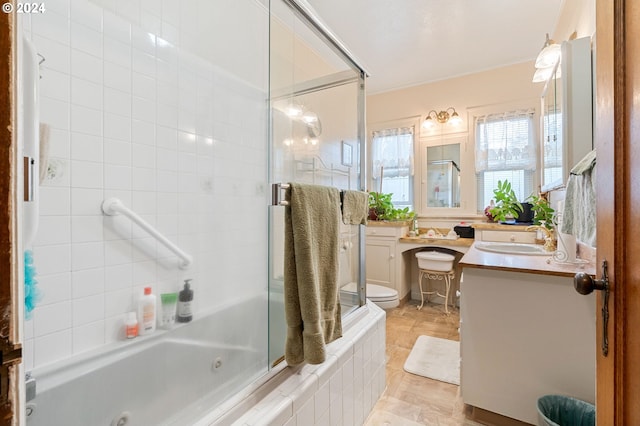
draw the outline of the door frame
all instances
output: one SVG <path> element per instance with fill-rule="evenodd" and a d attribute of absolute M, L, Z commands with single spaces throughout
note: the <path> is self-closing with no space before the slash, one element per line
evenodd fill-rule
<path fill-rule="evenodd" d="M 603 322 L 602 315 L 603 294 L 597 294 L 597 371 L 596 400 L 598 425 L 623 425 L 640 424 L 640 405 L 634 400 L 640 392 L 640 332 L 634 325 L 640 324 L 640 270 L 634 257 L 640 252 L 640 242 L 632 230 L 640 221 L 640 101 L 640 57 L 634 53 L 640 51 L 640 0 L 596 0 L 596 93 L 594 106 L 595 116 L 595 144 L 597 152 L 597 174 L 596 183 L 597 205 L 597 275 L 602 280 L 601 262 L 607 260 L 611 292 L 609 306 L 610 315 L 608 324 L 609 354 L 604 356 L 601 350 Z"/>
<path fill-rule="evenodd" d="M 0 335 L 0 349 L 5 352 L 17 349 L 20 354 L 19 331 L 20 324 L 18 313 L 20 312 L 17 298 L 19 277 L 19 243 L 17 225 L 17 212 L 18 200 L 16 186 L 17 136 L 16 131 L 17 115 L 16 111 L 17 73 L 17 19 L 15 13 L 0 13 L 0 83 L 0 99 L 4 100 L 0 105 L 0 200 L 0 263 Z M 22 369 L 20 357 L 10 360 L 4 359 L 0 369 L 0 418 L 3 424 L 21 424 L 20 405 L 22 388 L 20 377 Z"/>

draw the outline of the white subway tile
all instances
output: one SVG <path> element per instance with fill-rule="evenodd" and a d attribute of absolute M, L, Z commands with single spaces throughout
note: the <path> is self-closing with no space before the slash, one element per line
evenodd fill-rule
<path fill-rule="evenodd" d="M 156 99 L 156 82 L 155 78 L 136 72 L 132 73 L 132 95 L 155 101 Z"/>
<path fill-rule="evenodd" d="M 68 74 L 57 71 L 53 69 L 48 69 L 44 72 L 46 78 L 41 79 L 40 88 L 40 95 L 65 102 L 70 102 L 70 77 Z"/>
<path fill-rule="evenodd" d="M 105 38 L 109 37 L 124 43 L 130 43 L 131 37 L 131 24 L 123 18 L 105 10 L 103 13 L 103 29 Z"/>
<path fill-rule="evenodd" d="M 105 64 L 110 63 L 118 65 L 127 69 L 127 72 L 130 73 L 132 61 L 132 49 L 130 44 L 108 37 L 104 37 L 104 54 Z"/>
<path fill-rule="evenodd" d="M 69 357 L 72 353 L 72 333 L 71 329 L 62 331 L 35 338 L 34 341 L 34 367 L 39 367 Z"/>
<path fill-rule="evenodd" d="M 66 17 L 54 11 L 46 11 L 46 13 L 40 14 L 33 14 L 31 18 L 31 27 L 33 33 L 49 39 L 55 40 L 66 45 L 70 45 L 70 27 L 69 22 Z"/>
<path fill-rule="evenodd" d="M 307 426 L 315 424 L 314 401 L 311 397 L 296 413 L 296 422 L 297 426 Z M 294 409 L 295 407 L 295 400 L 294 398 Z"/>
<path fill-rule="evenodd" d="M 147 122 L 138 120 L 132 120 L 132 128 L 131 137 L 133 142 L 142 144 L 151 145 L 155 145 L 155 124 Z"/>
<path fill-rule="evenodd" d="M 159 125 L 157 128 L 157 147 L 165 148 L 172 150 L 177 150 L 178 133 L 176 129 L 163 126 Z"/>
<path fill-rule="evenodd" d="M 40 186 L 40 203 L 39 207 L 41 216 L 64 215 L 70 215 L 70 189 L 67 187 L 62 187 Z"/>
<path fill-rule="evenodd" d="M 95 295 L 73 300 L 73 326 L 76 327 L 86 324 L 101 320 L 104 318 L 105 310 L 105 297 L 103 293 Z"/>
<path fill-rule="evenodd" d="M 157 122 L 156 121 L 156 103 L 148 99 L 138 97 L 134 95 L 132 103 L 132 118 L 136 120 L 141 120 L 153 123 Z"/>
<path fill-rule="evenodd" d="M 137 262 L 133 263 L 133 279 L 132 283 L 134 287 L 137 286 L 143 286 L 150 285 L 155 282 L 157 278 L 156 265 L 155 261 L 147 261 L 145 262 Z"/>
<path fill-rule="evenodd" d="M 76 271 L 78 270 L 95 268 L 104 266 L 105 262 L 104 244 L 101 242 L 93 242 L 91 243 L 80 243 L 72 245 L 72 270 Z"/>
<path fill-rule="evenodd" d="M 69 301 L 49 304 L 42 304 L 36 307 L 33 312 L 34 324 L 34 336 L 37 338 L 52 333 L 64 330 L 71 327 L 71 305 Z"/>
<path fill-rule="evenodd" d="M 153 34 L 157 34 L 161 32 L 161 20 L 158 16 L 145 13 L 141 13 L 141 23 L 140 25 L 143 30 Z"/>
<path fill-rule="evenodd" d="M 104 154 L 105 164 L 108 164 L 124 166 L 131 166 L 131 159 L 132 155 L 131 150 L 131 143 L 112 139 L 104 139 Z"/>
<path fill-rule="evenodd" d="M 105 343 L 111 343 L 117 341 L 121 341 L 126 339 L 125 334 L 125 324 L 126 316 L 124 313 L 113 316 L 107 317 L 105 320 Z"/>
<path fill-rule="evenodd" d="M 111 165 L 106 163 L 105 168 L 105 180 L 104 185 L 106 189 L 128 190 L 132 189 L 132 168 L 129 166 Z"/>
<path fill-rule="evenodd" d="M 85 133 L 98 136 L 102 136 L 103 115 L 101 109 L 94 109 L 72 104 L 71 107 L 71 131 L 76 132 Z M 103 105 L 101 101 L 100 106 Z"/>
<path fill-rule="evenodd" d="M 71 49 L 71 73 L 73 76 L 99 84 L 103 84 L 103 61 L 99 58 L 93 55 L 77 49 Z"/>
<path fill-rule="evenodd" d="M 105 242 L 116 240 L 129 239 L 132 235 L 133 222 L 128 217 L 121 215 L 115 215 L 104 218 L 104 234 Z M 132 204 L 121 199 L 121 200 L 126 206 L 130 206 Z M 107 252 L 107 259 L 106 257 L 107 264 L 112 264 L 108 262 L 111 258 Z M 113 192 L 118 190 L 109 190 Z M 121 191 L 124 192 L 131 192 L 129 191 Z"/>
<path fill-rule="evenodd" d="M 130 141 L 132 132 L 131 125 L 131 121 L 130 117 L 109 113 L 104 113 L 105 126 L 105 130 L 104 134 L 105 138 L 123 141 Z"/>
<path fill-rule="evenodd" d="M 98 32 L 102 32 L 103 26 L 103 15 L 101 7 L 89 2 L 79 1 L 72 1 L 70 5 L 70 17 L 73 22 L 83 25 Z"/>
<path fill-rule="evenodd" d="M 179 94 L 177 86 L 178 84 L 178 69 L 177 62 L 169 62 L 161 60 L 158 60 L 156 64 L 156 74 L 158 81 L 158 85 L 159 89 L 162 93 L 162 102 L 177 106 L 179 98 Z M 159 86 L 161 82 L 163 86 Z"/>
<path fill-rule="evenodd" d="M 39 288 L 41 295 L 41 299 L 37 304 L 37 306 L 48 304 L 54 304 L 64 302 L 69 300 L 71 295 L 71 280 L 69 271 L 64 273 L 58 274 L 37 275 L 36 278 L 38 282 L 37 287 Z"/>
<path fill-rule="evenodd" d="M 69 103 L 43 96 L 40 97 L 40 119 L 42 123 L 48 124 L 54 128 L 64 130 L 69 130 L 70 126 L 70 105 Z"/>
<path fill-rule="evenodd" d="M 112 240 L 105 242 L 105 265 L 110 266 L 128 263 L 132 262 L 132 248 L 130 240 Z"/>
<path fill-rule="evenodd" d="M 158 148 L 157 153 L 157 166 L 158 170 L 174 171 L 178 171 L 178 158 L 177 153 L 173 150 Z"/>
<path fill-rule="evenodd" d="M 315 423 L 321 423 L 320 420 L 323 416 L 327 416 L 328 419 L 327 413 L 329 409 L 330 398 L 329 381 L 327 381 L 324 385 L 320 386 L 314 396 L 314 403 Z"/>
<path fill-rule="evenodd" d="M 157 257 L 157 242 L 155 238 L 149 236 L 147 232 L 138 227 L 133 227 L 133 241 L 132 239 L 133 250 L 132 257 L 134 262 L 139 262 L 155 260 Z M 143 217 L 143 219 L 149 222 L 149 217 Z M 155 227 L 155 222 L 151 225 Z"/>
<path fill-rule="evenodd" d="M 69 19 L 70 15 L 70 0 L 57 0 L 54 2 L 48 2 L 46 5 L 46 11 L 53 11 L 59 14 L 66 19 Z"/>
<path fill-rule="evenodd" d="M 151 77 L 155 77 L 156 73 L 156 59 L 154 56 L 136 49 L 133 49 L 132 54 L 132 68 L 134 72 Z"/>
<path fill-rule="evenodd" d="M 132 44 L 135 48 L 151 55 L 155 55 L 156 36 L 141 29 L 136 27 L 132 27 Z"/>
<path fill-rule="evenodd" d="M 124 264 L 109 266 L 105 268 L 105 290 L 108 292 L 132 287 L 133 267 L 131 263 Z"/>
<path fill-rule="evenodd" d="M 98 242 L 103 240 L 103 217 L 99 216 L 73 216 L 71 219 L 71 227 L 72 243 Z"/>
<path fill-rule="evenodd" d="M 155 191 L 157 182 L 156 177 L 155 169 L 133 168 L 132 173 L 132 189 L 138 191 Z"/>
<path fill-rule="evenodd" d="M 104 111 L 110 113 L 126 116 L 130 116 L 132 108 L 132 99 L 130 93 L 115 89 L 104 87 Z"/>
<path fill-rule="evenodd" d="M 71 132 L 71 158 L 74 160 L 82 160 L 94 162 L 103 162 L 103 137 L 81 133 Z"/>
<path fill-rule="evenodd" d="M 195 153 L 197 148 L 196 147 L 196 135 L 193 133 L 182 131 L 178 131 L 178 150 L 184 152 L 190 152 Z"/>
<path fill-rule="evenodd" d="M 103 167 L 102 163 L 79 161 L 71 161 L 71 185 L 75 188 L 88 188 L 99 189 L 103 187 Z"/>
<path fill-rule="evenodd" d="M 102 216 L 102 209 L 101 207 L 104 197 L 102 188 L 97 189 L 75 188 L 71 188 L 71 215 L 97 215 Z"/>
<path fill-rule="evenodd" d="M 46 70 L 51 69 L 67 74 L 70 74 L 70 52 L 68 46 L 60 42 L 48 38 L 44 36 L 39 36 L 34 33 L 32 40 L 38 51 L 41 54 L 46 58 L 46 67 L 43 67 L 42 71 L 46 76 Z"/>
<path fill-rule="evenodd" d="M 159 103 L 157 106 L 157 123 L 161 125 L 173 128 L 177 128 L 178 118 L 178 111 L 177 107 L 163 104 Z"/>
<path fill-rule="evenodd" d="M 157 193 L 154 191 L 137 191 L 132 194 L 132 209 L 140 215 L 149 215 L 154 216 L 158 211 L 156 207 L 157 201 Z"/>
<path fill-rule="evenodd" d="M 131 72 L 127 65 L 121 65 L 110 62 L 104 62 L 104 83 L 106 87 L 110 87 L 127 93 L 131 93 Z"/>
<path fill-rule="evenodd" d="M 98 57 L 103 57 L 103 39 L 101 29 L 95 30 L 97 29 L 90 28 L 80 23 L 71 20 L 71 44 L 72 48 L 81 50 Z"/>
<path fill-rule="evenodd" d="M 48 246 L 40 246 L 34 247 L 33 252 L 35 266 L 38 273 L 42 275 L 67 272 L 71 270 L 71 245 L 50 245 Z"/>
<path fill-rule="evenodd" d="M 133 296 L 133 290 L 130 288 L 105 293 L 105 313 L 106 317 L 111 317 L 124 314 L 128 312 L 136 310 L 136 301 Z"/>
<path fill-rule="evenodd" d="M 73 328 L 73 350 L 74 354 L 97 348 L 101 346 L 105 343 L 105 324 L 104 320 L 101 320 Z"/>
<path fill-rule="evenodd" d="M 95 268 L 93 269 L 87 269 L 73 272 L 71 276 L 72 290 L 72 297 L 75 299 L 102 294 L 105 290 L 104 279 L 105 281 L 105 268 Z"/>
<path fill-rule="evenodd" d="M 40 218 L 38 231 L 33 245 L 39 246 L 56 244 L 57 245 L 70 243 L 70 222 L 68 216 L 41 216 Z"/>

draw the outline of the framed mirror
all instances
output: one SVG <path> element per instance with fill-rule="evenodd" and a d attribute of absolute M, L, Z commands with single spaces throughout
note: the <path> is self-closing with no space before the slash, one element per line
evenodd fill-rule
<path fill-rule="evenodd" d="M 426 205 L 429 209 L 433 207 L 440 208 L 460 208 L 460 143 L 450 143 L 439 145 L 426 147 L 426 158 L 425 185 L 423 185 L 423 196 L 426 201 Z"/>

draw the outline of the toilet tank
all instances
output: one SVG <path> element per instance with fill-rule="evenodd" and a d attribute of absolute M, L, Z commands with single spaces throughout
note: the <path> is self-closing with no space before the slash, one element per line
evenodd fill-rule
<path fill-rule="evenodd" d="M 424 251 L 416 253 L 416 257 L 418 261 L 418 267 L 421 269 L 425 269 L 435 271 L 441 271 L 445 272 L 449 271 L 453 269 L 453 264 L 455 256 L 449 254 L 433 251 Z"/>

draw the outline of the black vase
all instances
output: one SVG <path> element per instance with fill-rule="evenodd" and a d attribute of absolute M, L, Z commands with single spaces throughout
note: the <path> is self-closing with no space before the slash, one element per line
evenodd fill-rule
<path fill-rule="evenodd" d="M 516 222 L 519 223 L 532 223 L 534 213 L 532 209 L 533 205 L 530 203 L 521 203 L 523 210 L 524 211 L 520 212 L 516 218 Z"/>

